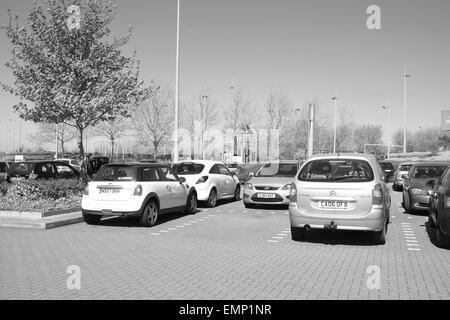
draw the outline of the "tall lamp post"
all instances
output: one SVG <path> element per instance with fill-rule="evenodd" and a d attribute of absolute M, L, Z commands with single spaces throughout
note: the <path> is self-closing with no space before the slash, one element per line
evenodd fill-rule
<path fill-rule="evenodd" d="M 390 145 L 392 144 L 391 139 L 391 109 L 390 102 L 387 102 L 389 103 L 385 106 L 382 106 L 382 109 L 387 110 L 388 120 L 388 138 L 387 155 L 388 160 L 390 156 Z"/>
<path fill-rule="evenodd" d="M 407 103 L 407 78 L 411 77 L 409 76 L 411 75 L 407 74 L 406 68 L 406 64 L 405 63 L 404 72 L 404 108 L 403 130 L 403 153 L 406 154 L 406 121 Z"/>
<path fill-rule="evenodd" d="M 337 93 L 337 88 L 335 91 L 335 96 L 331 99 L 334 100 L 334 127 L 333 144 L 333 153 L 336 153 L 336 145 L 337 127 L 337 98 L 338 100 Z"/>
<path fill-rule="evenodd" d="M 174 156 L 173 161 L 178 161 L 179 153 L 178 143 L 179 125 L 179 49 L 180 27 L 180 0 L 177 0 L 177 28 L 176 51 L 176 73 L 175 96 L 175 121 L 174 140 L 175 138 L 174 145 Z"/>
<path fill-rule="evenodd" d="M 206 106 L 208 96 L 203 94 L 202 99 L 203 106 L 202 111 L 202 135 L 201 139 L 202 149 L 202 159 L 205 160 L 205 149 L 204 136 L 206 128 L 206 112 L 207 104 Z"/>

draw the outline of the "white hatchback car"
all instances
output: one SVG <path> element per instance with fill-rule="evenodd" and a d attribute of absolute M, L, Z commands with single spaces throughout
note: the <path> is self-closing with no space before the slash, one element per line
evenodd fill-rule
<path fill-rule="evenodd" d="M 176 174 L 181 177 L 184 177 L 189 185 L 195 187 L 197 197 L 199 201 L 206 201 L 209 207 L 214 207 L 219 199 L 230 199 L 239 200 L 241 190 L 239 180 L 235 174 L 233 173 L 221 162 L 209 160 L 193 160 L 191 161 L 183 161 L 177 162 L 172 165 Z"/>
<path fill-rule="evenodd" d="M 84 192 L 82 200 L 82 214 L 85 222 L 89 224 L 97 224 L 103 216 L 138 216 L 142 226 L 154 226 L 160 214 L 185 210 L 189 215 L 197 212 L 197 197 L 196 188 L 189 186 L 184 178 L 179 178 L 169 165 L 140 163 L 138 164 L 108 164 L 101 167 L 94 180 L 89 183 Z"/>

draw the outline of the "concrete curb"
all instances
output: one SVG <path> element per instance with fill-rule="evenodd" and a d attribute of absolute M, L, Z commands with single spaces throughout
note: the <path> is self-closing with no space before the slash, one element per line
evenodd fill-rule
<path fill-rule="evenodd" d="M 44 230 L 72 224 L 78 223 L 83 221 L 81 210 L 76 212 L 67 213 L 41 218 L 30 218 L 4 217 L 0 217 L 0 227 L 9 227 L 20 228 L 37 229 Z"/>

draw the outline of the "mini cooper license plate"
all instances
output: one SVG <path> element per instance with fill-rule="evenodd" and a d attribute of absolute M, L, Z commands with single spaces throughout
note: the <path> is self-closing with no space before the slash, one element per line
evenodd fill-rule
<path fill-rule="evenodd" d="M 257 196 L 259 198 L 275 198 L 275 194 L 265 193 L 258 193 Z"/>
<path fill-rule="evenodd" d="M 324 200 L 320 201 L 320 206 L 321 208 L 332 209 L 347 209 L 348 207 L 348 201 L 341 201 L 331 200 L 333 201 L 327 200 Z"/>
<path fill-rule="evenodd" d="M 102 194 L 115 194 L 120 193 L 120 189 L 108 188 L 101 188 L 100 190 L 99 188 L 99 193 Z"/>

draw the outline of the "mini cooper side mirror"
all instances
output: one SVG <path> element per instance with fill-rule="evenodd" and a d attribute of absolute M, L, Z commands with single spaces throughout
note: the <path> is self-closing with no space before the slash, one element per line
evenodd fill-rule
<path fill-rule="evenodd" d="M 186 178 L 184 177 L 180 177 L 179 180 L 180 183 L 182 183 L 186 182 Z"/>

